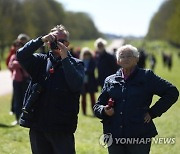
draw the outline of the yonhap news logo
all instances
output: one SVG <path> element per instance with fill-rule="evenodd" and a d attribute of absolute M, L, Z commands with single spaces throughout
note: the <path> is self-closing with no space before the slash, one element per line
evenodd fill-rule
<path fill-rule="evenodd" d="M 113 143 L 114 141 L 114 144 L 147 144 L 151 142 L 153 144 L 171 144 L 171 145 L 176 143 L 176 138 L 174 137 L 164 137 L 148 138 L 114 138 L 114 140 L 111 133 L 107 133 L 102 135 L 101 135 L 99 139 L 99 143 L 102 147 L 106 148 L 110 147 Z"/>
<path fill-rule="evenodd" d="M 107 148 L 111 146 L 113 142 L 112 134 L 110 133 L 106 133 L 108 134 L 102 134 L 99 139 L 99 144 L 105 148 Z"/>

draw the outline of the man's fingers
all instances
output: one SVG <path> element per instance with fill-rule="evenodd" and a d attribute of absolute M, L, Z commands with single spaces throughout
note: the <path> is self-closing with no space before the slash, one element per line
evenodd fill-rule
<path fill-rule="evenodd" d="M 58 42 L 57 41 L 58 48 L 61 49 L 61 50 L 65 48 L 63 44 L 64 43 Z"/>
<path fill-rule="evenodd" d="M 151 118 L 149 114 L 147 113 L 144 118 L 144 123 L 149 123 L 151 120 Z"/>
<path fill-rule="evenodd" d="M 56 40 L 56 36 L 51 34 L 49 34 L 49 38 L 48 38 L 50 42 L 52 42 Z"/>

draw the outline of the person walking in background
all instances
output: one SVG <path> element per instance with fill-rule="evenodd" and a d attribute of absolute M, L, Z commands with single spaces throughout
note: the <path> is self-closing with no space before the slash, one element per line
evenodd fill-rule
<path fill-rule="evenodd" d="M 7 57 L 6 60 L 6 65 L 8 66 L 10 58 L 14 53 L 15 55 L 17 48 L 16 50 L 16 46 L 17 40 L 21 45 L 22 43 L 22 47 L 28 40 L 29 42 L 30 38 L 27 34 L 22 34 L 24 33 L 20 34 L 19 34 L 17 38 L 13 43 L 11 47 Z"/>
<path fill-rule="evenodd" d="M 173 62 L 173 60 L 172 56 L 173 58 L 172 54 L 172 53 L 168 55 L 167 60 L 167 64 L 169 71 L 171 71 Z"/>
<path fill-rule="evenodd" d="M 154 54 L 150 54 L 149 56 L 150 64 L 150 68 L 153 72 L 154 71 L 156 64 L 156 58 Z"/>
<path fill-rule="evenodd" d="M 104 82 L 105 78 L 110 75 L 115 73 L 117 71 L 118 67 L 118 65 L 117 65 L 115 57 L 107 52 L 105 48 L 105 47 L 107 43 L 107 41 L 101 38 L 98 38 L 95 42 L 94 44 L 96 48 L 96 56 L 95 54 L 96 63 L 98 71 L 98 85 L 100 85 L 102 89 Z"/>
<path fill-rule="evenodd" d="M 26 71 L 22 68 L 18 61 L 16 57 L 16 53 L 12 54 L 14 55 L 11 55 L 8 66 L 9 70 L 12 72 L 13 88 L 13 95 L 12 110 L 16 117 L 16 121 L 12 122 L 12 125 L 16 125 L 18 123 L 20 115 L 21 115 L 23 102 L 25 92 L 29 83 L 29 76 Z M 21 47 L 24 45 L 18 40 L 17 39 L 14 43 L 14 48 L 16 51 Z"/>
<path fill-rule="evenodd" d="M 145 68 L 146 67 L 146 63 L 147 55 L 144 49 L 139 49 L 139 59 L 137 63 L 138 67 L 141 68 Z"/>
<path fill-rule="evenodd" d="M 83 62 L 82 61 L 71 56 L 68 51 L 69 41 L 69 33 L 66 28 L 62 25 L 57 25 L 46 35 L 30 41 L 26 43 L 24 47 L 19 49 L 17 53 L 17 58 L 21 64 L 30 75 L 32 79 L 28 89 L 30 93 L 26 94 L 23 108 L 23 112 L 19 122 L 21 126 L 30 128 L 29 134 L 32 152 L 34 154 L 75 154 L 75 148 L 74 133 L 77 127 L 78 116 L 79 110 L 79 100 L 81 88 L 83 84 L 84 72 Z M 33 53 L 38 50 L 45 42 L 51 49 L 47 54 Z M 25 99 L 27 98 L 33 98 L 31 99 Z"/>
<path fill-rule="evenodd" d="M 109 154 L 116 154 L 120 153 L 125 154 L 149 154 L 151 145 L 151 138 L 158 134 L 154 124 L 153 119 L 159 117 L 169 109 L 178 99 L 179 93 L 176 87 L 169 82 L 161 78 L 153 73 L 153 71 L 139 68 L 137 65 L 139 58 L 139 53 L 136 47 L 129 45 L 125 45 L 117 49 L 117 60 L 118 64 L 122 67 L 114 74 L 106 78 L 104 86 L 96 104 L 95 103 L 94 110 L 95 114 L 98 118 L 102 119 L 104 134 L 110 133 L 112 135 L 113 141 L 112 145 L 108 147 Z M 150 107 L 154 95 L 158 95 L 160 99 L 156 101 L 154 105 Z M 122 143 L 117 143 L 115 139 L 124 138 L 126 142 Z M 135 138 L 135 142 L 129 143 L 129 145 L 127 141 L 131 140 Z M 142 138 L 145 142 L 140 142 Z M 111 100 L 111 104 L 107 103 Z"/>
<path fill-rule="evenodd" d="M 83 114 L 86 115 L 87 113 L 87 109 L 86 103 L 87 105 L 86 97 L 89 92 L 90 95 L 91 104 L 92 110 L 96 100 L 95 96 L 95 92 L 97 92 L 97 81 L 95 77 L 95 72 L 96 64 L 93 55 L 92 51 L 89 48 L 85 47 L 81 49 L 80 59 L 84 62 L 85 74 L 84 81 L 81 93 L 82 95 L 82 102 L 81 100 Z"/>
<path fill-rule="evenodd" d="M 180 58 L 180 50 L 177 54 L 178 58 Z"/>
<path fill-rule="evenodd" d="M 11 47 L 7 57 L 6 60 L 6 64 L 8 68 L 9 66 L 9 62 L 12 55 L 14 55 L 19 47 L 20 45 L 21 47 L 31 38 L 26 34 L 22 34 L 24 33 L 20 34 L 17 36 L 17 38 L 13 43 Z M 11 115 L 15 114 L 14 103 L 14 92 L 12 92 L 11 104 L 10 115 Z M 15 121 L 11 124 L 14 125 L 18 122 L 16 121 Z M 10 68 L 11 74 L 12 72 Z"/>
<path fill-rule="evenodd" d="M 164 67 L 168 67 L 168 70 L 171 71 L 172 67 L 172 62 L 173 64 L 172 60 L 173 61 L 172 57 L 172 53 L 170 54 L 163 52 L 162 53 L 162 58 Z"/>

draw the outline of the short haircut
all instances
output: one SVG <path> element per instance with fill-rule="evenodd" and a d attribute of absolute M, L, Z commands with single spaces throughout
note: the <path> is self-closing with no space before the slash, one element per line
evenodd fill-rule
<path fill-rule="evenodd" d="M 120 54 L 120 53 L 125 50 L 127 50 L 131 51 L 134 57 L 139 58 L 139 52 L 136 47 L 133 46 L 129 44 L 125 45 L 124 45 L 118 48 L 116 52 L 116 57 L 118 62 Z"/>
<path fill-rule="evenodd" d="M 69 33 L 65 26 L 64 27 L 61 23 L 60 25 L 58 25 L 51 29 L 50 32 L 58 31 L 63 32 L 66 36 L 68 38 L 66 38 L 68 42 L 69 38 Z"/>

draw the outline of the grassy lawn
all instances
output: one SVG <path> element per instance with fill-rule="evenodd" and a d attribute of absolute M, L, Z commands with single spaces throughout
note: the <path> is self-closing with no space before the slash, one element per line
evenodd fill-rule
<path fill-rule="evenodd" d="M 0 96 L 0 154 L 29 154 L 31 153 L 29 141 L 28 136 L 28 129 L 23 128 L 19 126 L 11 127 L 10 124 L 14 119 L 14 117 L 9 115 L 11 95 L 4 96 Z M 75 134 L 76 142 L 76 148 L 77 154 L 105 154 L 107 150 L 99 145 L 99 138 L 102 133 L 102 126 L 99 119 L 92 117 L 92 112 L 89 104 L 88 107 L 88 116 L 83 116 L 81 110 L 79 114 L 79 121 L 78 128 Z M 180 98 L 177 103 L 173 105 L 171 109 L 160 117 L 154 120 L 159 134 L 157 137 L 175 137 L 176 143 L 172 145 L 170 144 L 152 144 L 151 154 L 179 154 L 180 148 L 180 127 L 179 123 L 180 119 L 180 103 Z M 155 69 L 155 73 L 171 82 L 176 85 L 179 90 L 180 88 L 180 68 L 179 70 L 180 64 L 180 58 L 178 58 L 176 50 L 169 47 L 168 48 L 162 47 L 155 47 L 149 43 L 147 47 L 149 52 L 156 52 L 157 61 L 158 61 L 157 65 Z M 163 67 L 162 63 L 161 54 L 160 52 L 162 49 L 167 50 L 173 50 L 173 66 L 171 71 L 168 71 L 168 69 Z M 154 96 L 153 103 L 159 98 Z M 99 93 L 95 94 L 98 98 Z M 149 65 L 147 63 L 147 68 Z"/>

